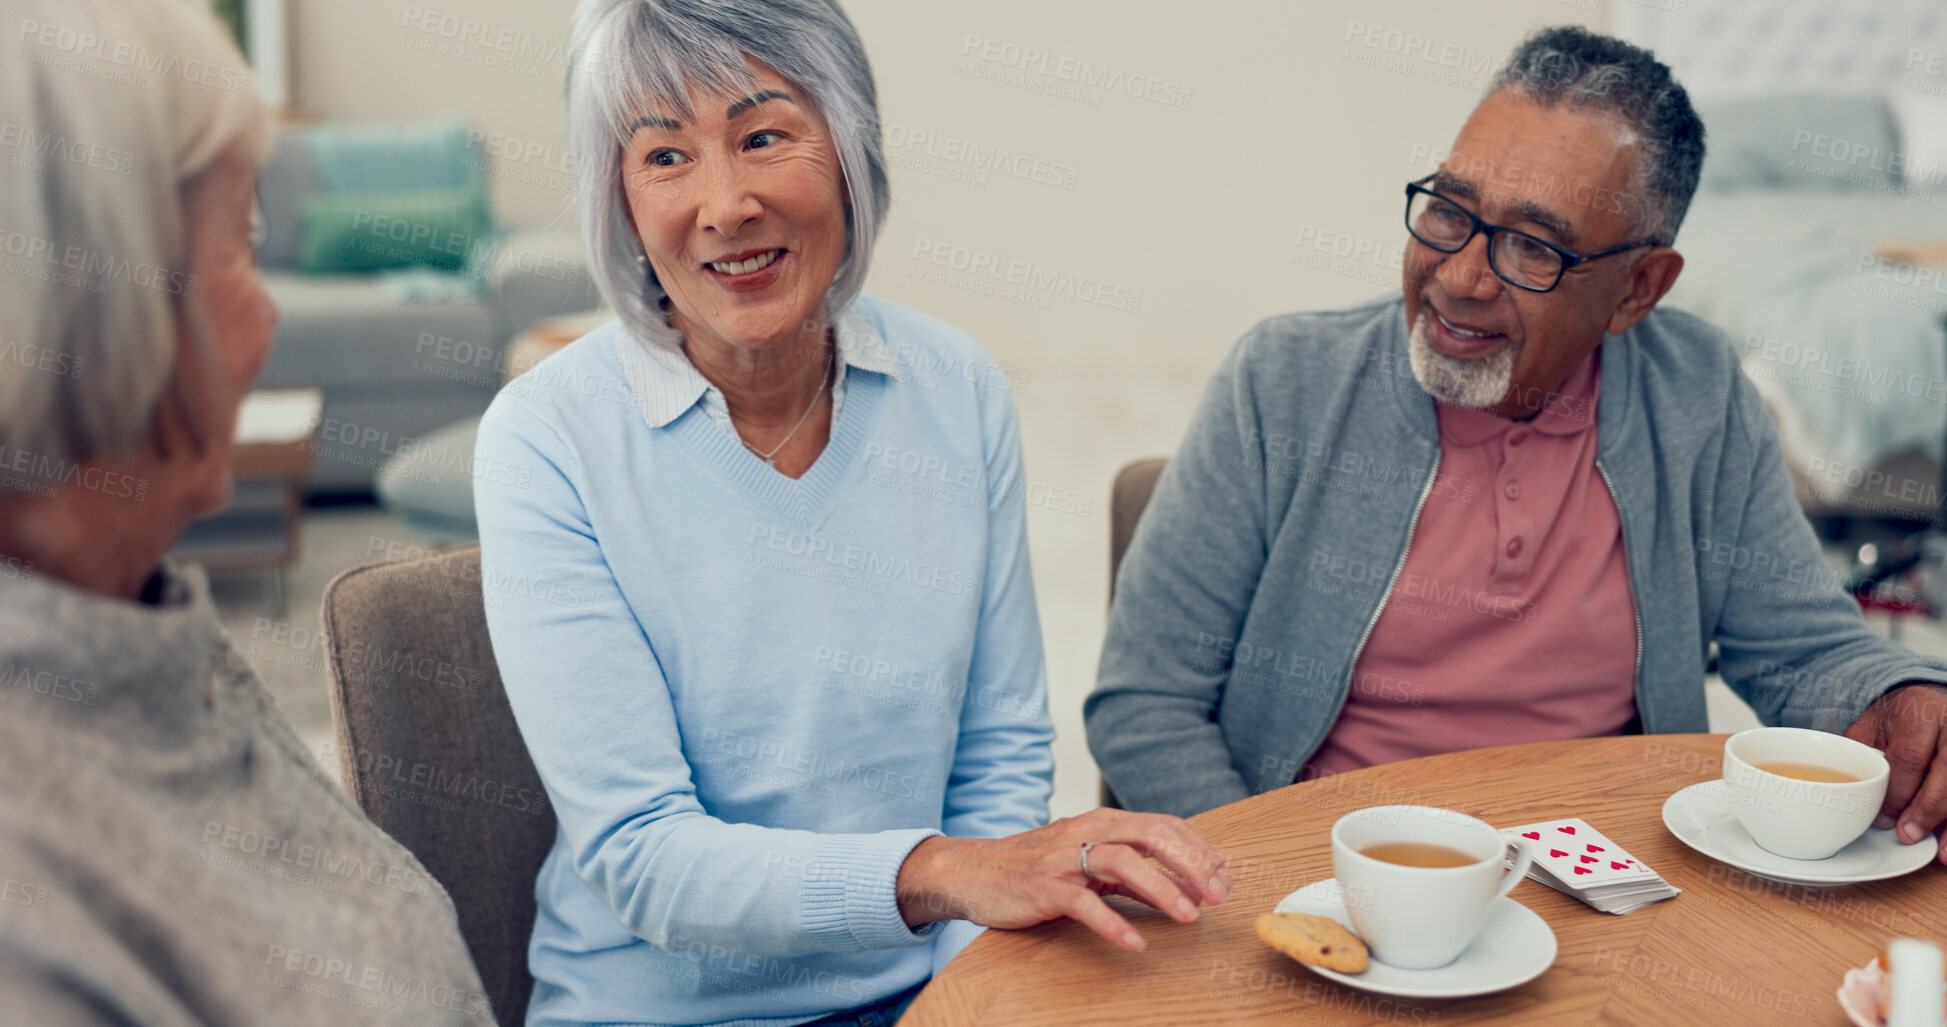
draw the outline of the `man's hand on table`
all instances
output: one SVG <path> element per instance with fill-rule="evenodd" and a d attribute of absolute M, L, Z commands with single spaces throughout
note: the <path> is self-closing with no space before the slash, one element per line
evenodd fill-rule
<path fill-rule="evenodd" d="M 1901 684 L 1878 699 L 1844 732 L 1845 736 L 1884 751 L 1891 769 L 1887 792 L 1875 825 L 1884 829 L 1897 825 L 1900 839 L 1909 844 L 1932 832 L 1947 816 L 1947 687 L 1929 683 Z M 1936 858 L 1947 864 L 1947 842 Z"/>
<path fill-rule="evenodd" d="M 1140 900 L 1184 924 L 1196 920 L 1201 903 L 1220 903 L 1230 894 L 1231 882 L 1222 857 L 1185 822 L 1177 817 L 1102 808 L 1002 839 L 928 838 L 915 848 L 900 869 L 896 889 L 901 912 L 910 926 L 946 919 L 964 919 L 990 927 L 1022 928 L 1065 917 L 1076 919 L 1124 950 L 1141 951 L 1147 943 L 1125 918 L 1101 899 L 1104 894 L 1119 894 Z M 1089 880 L 1079 869 L 1083 842 L 1094 843 L 1088 854 Z M 1151 857 L 1164 867 L 1160 870 L 1147 861 Z"/>

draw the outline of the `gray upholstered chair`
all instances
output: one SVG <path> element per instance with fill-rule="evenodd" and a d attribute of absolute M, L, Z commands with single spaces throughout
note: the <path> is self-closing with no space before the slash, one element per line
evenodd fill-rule
<path fill-rule="evenodd" d="M 1167 463 L 1167 458 L 1148 458 L 1131 462 L 1118 472 L 1112 484 L 1109 599 L 1113 601 L 1116 576 L 1139 520 Z"/>
<path fill-rule="evenodd" d="M 461 929 L 500 1025 L 522 1024 L 532 984 L 525 955 L 535 916 L 534 881 L 556 834 L 556 822 L 505 696 L 486 630 L 478 546 L 467 546 L 401 562 L 367 565 L 343 573 L 326 588 L 322 616 L 341 777 L 347 791 L 372 821 L 410 850 L 451 895 Z"/>
<path fill-rule="evenodd" d="M 1113 602 L 1116 577 L 1141 515 L 1167 462 L 1166 458 L 1147 458 L 1127 464 L 1117 474 L 1113 482 L 1111 498 L 1109 600 Z M 1104 778 L 1100 783 L 1099 798 L 1102 806 L 1121 808 L 1107 782 Z"/>

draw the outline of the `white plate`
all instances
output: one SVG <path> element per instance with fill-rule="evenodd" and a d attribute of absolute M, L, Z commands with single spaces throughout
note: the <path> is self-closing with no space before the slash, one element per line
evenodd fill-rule
<path fill-rule="evenodd" d="M 1348 986 L 1386 995 L 1415 998 L 1457 998 L 1485 994 L 1518 986 L 1535 978 L 1552 966 L 1558 948 L 1554 934 L 1544 919 L 1514 900 L 1504 897 L 1497 899 L 1480 934 L 1453 963 L 1431 970 L 1410 970 L 1390 966 L 1374 958 L 1364 973 L 1353 975 L 1307 965 L 1316 974 Z M 1352 929 L 1336 878 L 1326 878 L 1295 891 L 1278 903 L 1274 911 L 1324 916 Z"/>
<path fill-rule="evenodd" d="M 1698 783 L 1673 793 L 1662 807 L 1664 825 L 1682 842 L 1707 856 L 1764 878 L 1791 884 L 1814 886 L 1834 886 L 1886 879 L 1910 873 L 1930 864 L 1937 849 L 1937 840 L 1931 836 L 1911 845 L 1900 844 L 1894 830 L 1869 828 L 1864 835 L 1829 858 L 1814 861 L 1798 860 L 1776 855 L 1760 847 L 1733 814 L 1727 786 L 1721 779 Z"/>

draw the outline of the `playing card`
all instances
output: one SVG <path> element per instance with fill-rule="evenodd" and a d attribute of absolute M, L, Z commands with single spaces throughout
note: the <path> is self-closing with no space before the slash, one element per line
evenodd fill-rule
<path fill-rule="evenodd" d="M 1549 887 L 1579 899 L 1601 911 L 1616 914 L 1624 914 L 1681 893 L 1622 847 L 1579 818 L 1566 818 L 1501 830 L 1504 836 L 1521 839 L 1533 856 L 1528 876 Z"/>
<path fill-rule="evenodd" d="M 1566 818 L 1506 830 L 1502 833 L 1516 835 L 1526 840 L 1536 866 L 1545 868 L 1560 881 L 1577 889 L 1620 881 L 1654 877 L 1652 871 L 1599 831 L 1579 818 Z"/>

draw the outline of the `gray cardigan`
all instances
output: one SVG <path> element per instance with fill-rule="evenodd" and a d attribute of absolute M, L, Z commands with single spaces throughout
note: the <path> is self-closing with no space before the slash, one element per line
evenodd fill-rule
<path fill-rule="evenodd" d="M 493 1024 L 492 1017 L 445 891 L 409 852 L 368 822 L 307 751 L 216 620 L 202 576 L 158 575 L 154 604 L 118 601 L 75 590 L 14 561 L 0 561 L 0 797 L 0 1023 L 190 1025 Z"/>
<path fill-rule="evenodd" d="M 1211 378 L 1182 447 L 1164 471 L 1122 566 L 1095 689 L 1084 707 L 1090 747 L 1115 793 L 1128 808 L 1187 815 L 1288 784 L 1328 735 L 1346 698 L 1356 658 L 1400 569 L 1417 515 L 1435 478 L 1439 452 L 1435 405 L 1411 375 L 1402 300 L 1395 298 L 1340 311 L 1272 317 L 1242 338 Z M 1640 628 L 1636 696 L 1641 727 L 1650 734 L 1705 731 L 1704 666 L 1710 642 L 1718 642 L 1722 677 L 1768 723 L 1842 731 L 1877 697 L 1904 679 L 1947 681 L 1947 663 L 1920 657 L 1873 634 L 1827 564 L 1796 501 L 1770 419 L 1721 332 L 1689 314 L 1662 309 L 1601 346 L 1597 463 L 1620 512 L 1627 570 Z"/>

